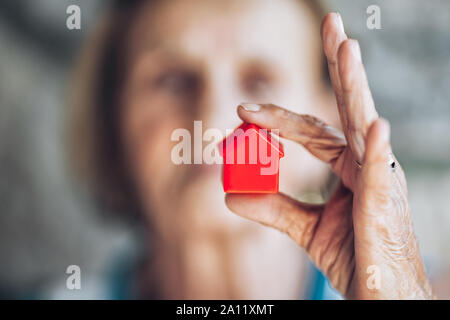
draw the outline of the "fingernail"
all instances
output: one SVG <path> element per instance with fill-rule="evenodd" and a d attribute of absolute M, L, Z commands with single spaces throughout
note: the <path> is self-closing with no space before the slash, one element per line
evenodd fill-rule
<path fill-rule="evenodd" d="M 342 18 L 339 12 L 336 12 L 337 18 L 338 21 L 337 21 L 340 31 L 345 34 L 344 26 Z"/>
<path fill-rule="evenodd" d="M 241 103 L 240 106 L 241 106 L 245 109 L 244 110 L 251 112 L 256 112 L 260 110 L 261 108 L 261 106 L 257 104 L 251 103 Z"/>
<path fill-rule="evenodd" d="M 351 51 L 351 52 L 353 56 L 357 61 L 362 62 L 361 53 L 360 47 L 358 41 L 356 40 L 352 40 Z"/>

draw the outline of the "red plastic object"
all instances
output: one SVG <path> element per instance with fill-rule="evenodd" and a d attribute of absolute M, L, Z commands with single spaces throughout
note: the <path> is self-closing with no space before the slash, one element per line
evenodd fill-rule
<path fill-rule="evenodd" d="M 280 158 L 284 157 L 283 146 L 269 133 L 256 125 L 247 123 L 243 123 L 231 134 L 219 143 L 219 151 L 224 160 L 222 181 L 225 193 L 277 193 L 279 189 L 279 172 Z"/>

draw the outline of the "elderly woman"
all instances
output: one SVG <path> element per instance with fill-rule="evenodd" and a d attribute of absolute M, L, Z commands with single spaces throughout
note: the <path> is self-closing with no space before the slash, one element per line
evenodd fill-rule
<path fill-rule="evenodd" d="M 98 197 L 107 208 L 128 215 L 137 213 L 146 228 L 144 262 L 134 268 L 125 293 L 119 297 L 139 298 L 324 298 L 311 293 L 323 283 L 317 280 L 321 274 L 311 271 L 301 250 L 281 233 L 286 233 L 302 249 L 343 296 L 350 299 L 395 299 L 414 298 L 427 299 L 433 296 L 422 262 L 410 219 L 405 176 L 391 149 L 388 122 L 379 117 L 373 102 L 364 69 L 358 42 L 347 37 L 339 13 L 330 13 L 324 17 L 320 29 L 321 11 L 315 1 L 285 0 L 276 2 L 267 0 L 229 1 L 149 1 L 116 2 L 108 19 L 91 42 L 79 70 L 79 82 L 75 85 L 74 134 L 77 149 L 74 157 Z M 240 122 L 234 111 L 236 104 L 239 119 L 270 129 L 278 129 L 281 137 L 285 139 L 285 154 L 280 175 L 281 193 L 264 195 L 248 194 L 227 194 L 224 203 L 220 180 L 220 167 L 216 165 L 176 165 L 170 161 L 171 133 L 178 128 L 192 129 L 193 120 L 202 120 L 204 126 L 224 129 L 236 127 Z M 262 226 L 231 214 L 227 207 L 240 216 L 259 222 Z M 271 102 L 266 104 L 240 103 L 243 101 Z M 340 179 L 332 191 L 333 175 Z M 276 233 L 266 225 L 282 231 Z"/>

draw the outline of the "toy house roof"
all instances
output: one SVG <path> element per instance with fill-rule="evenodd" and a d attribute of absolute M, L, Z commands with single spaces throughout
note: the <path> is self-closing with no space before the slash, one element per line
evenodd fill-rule
<path fill-rule="evenodd" d="M 244 122 L 238 127 L 233 131 L 233 133 L 240 129 L 239 133 L 241 134 L 249 130 L 255 130 L 256 134 L 268 143 L 272 148 L 278 152 L 280 157 L 284 157 L 284 152 L 282 144 L 278 140 L 278 144 L 274 144 L 271 139 L 276 139 L 266 130 L 260 130 L 261 128 L 254 124 Z M 238 135 L 231 134 L 224 138 L 218 145 L 219 151 L 221 156 L 223 157 L 223 153 L 227 146 L 234 143 L 234 138 L 240 136 Z"/>

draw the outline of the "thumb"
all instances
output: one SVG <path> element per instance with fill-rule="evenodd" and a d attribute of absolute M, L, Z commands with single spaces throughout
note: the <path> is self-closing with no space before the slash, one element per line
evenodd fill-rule
<path fill-rule="evenodd" d="M 276 229 L 290 236 L 296 243 L 302 247 L 306 247 L 309 243 L 313 235 L 315 227 L 323 210 L 324 205 L 319 205 L 303 203 L 289 197 L 281 193 L 276 194 L 226 194 L 225 202 L 229 209 L 238 215 Z"/>

